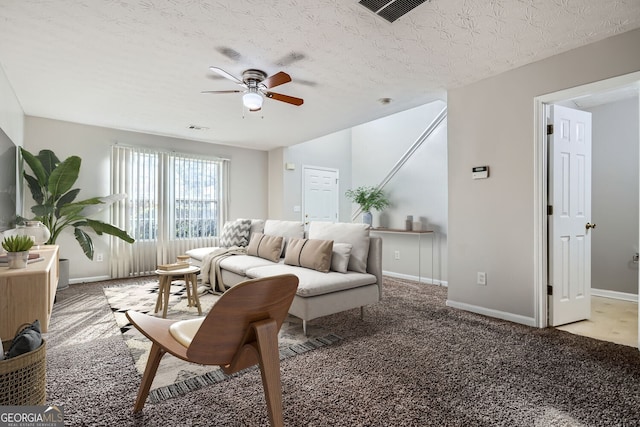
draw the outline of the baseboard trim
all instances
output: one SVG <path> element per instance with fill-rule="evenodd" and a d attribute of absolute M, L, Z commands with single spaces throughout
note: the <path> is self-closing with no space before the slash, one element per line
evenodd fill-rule
<path fill-rule="evenodd" d="M 487 308 L 450 300 L 446 300 L 446 305 L 450 307 L 467 311 L 487 316 L 522 324 L 527 326 L 536 327 L 536 322 L 534 318 Z"/>
<path fill-rule="evenodd" d="M 638 295 L 634 294 L 608 290 L 591 288 L 591 295 L 594 296 L 602 297 L 633 302 L 638 302 Z"/>
<path fill-rule="evenodd" d="M 426 284 L 430 284 L 447 287 L 449 282 L 440 280 L 435 280 L 430 278 L 424 277 L 420 277 L 420 281 L 418 276 L 410 275 L 399 273 L 387 271 L 382 271 L 383 275 L 395 278 L 408 280 L 415 281 Z"/>
<path fill-rule="evenodd" d="M 110 280 L 111 278 L 110 276 L 106 275 L 104 276 L 98 276 L 81 278 L 69 279 L 69 284 L 77 284 L 84 283 L 101 281 Z"/>

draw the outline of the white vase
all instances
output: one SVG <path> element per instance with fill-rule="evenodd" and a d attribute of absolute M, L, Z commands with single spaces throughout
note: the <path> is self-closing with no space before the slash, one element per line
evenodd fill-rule
<path fill-rule="evenodd" d="M 45 243 L 49 240 L 51 234 L 49 230 L 42 222 L 38 221 L 26 221 L 24 225 L 19 225 L 14 229 L 8 230 L 4 232 L 6 237 L 14 235 L 26 235 L 31 237 L 37 247 Z"/>
<path fill-rule="evenodd" d="M 51 234 L 49 230 L 42 222 L 38 221 L 26 221 L 23 231 L 25 235 L 31 236 L 34 241 L 35 245 L 39 246 L 45 243 L 49 240 Z"/>
<path fill-rule="evenodd" d="M 29 251 L 21 251 L 19 252 L 7 252 L 8 261 L 8 265 L 9 269 L 13 269 L 26 268 L 29 254 Z"/>
<path fill-rule="evenodd" d="M 372 213 L 367 211 L 362 213 L 362 222 L 365 224 L 369 224 L 367 225 L 372 226 Z"/>

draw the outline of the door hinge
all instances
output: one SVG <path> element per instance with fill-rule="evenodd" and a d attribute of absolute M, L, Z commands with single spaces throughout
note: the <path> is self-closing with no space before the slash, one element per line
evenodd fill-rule
<path fill-rule="evenodd" d="M 554 132 L 554 125 L 552 124 L 548 124 L 547 127 L 547 135 L 552 135 Z"/>
<path fill-rule="evenodd" d="M 547 215 L 553 215 L 553 207 L 552 205 L 548 205 L 547 208 Z"/>
<path fill-rule="evenodd" d="M 553 295 L 553 289 L 551 285 L 548 285 L 547 288 L 547 295 Z"/>

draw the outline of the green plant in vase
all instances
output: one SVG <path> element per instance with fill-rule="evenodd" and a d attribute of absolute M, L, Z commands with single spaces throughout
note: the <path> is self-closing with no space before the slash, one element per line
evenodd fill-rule
<path fill-rule="evenodd" d="M 8 252 L 18 252 L 29 251 L 33 245 L 33 240 L 29 236 L 21 235 L 13 235 L 5 238 L 2 242 L 2 247 Z"/>
<path fill-rule="evenodd" d="M 3 239 L 2 244 L 3 249 L 7 251 L 8 266 L 10 269 L 21 268 L 26 268 L 27 262 L 28 262 L 29 250 L 33 245 L 33 241 L 30 236 L 22 235 L 13 235 Z"/>
<path fill-rule="evenodd" d="M 382 190 L 382 189 L 369 186 L 362 186 L 355 189 L 350 189 L 345 192 L 345 196 L 353 202 L 359 205 L 363 213 L 363 222 L 372 226 L 372 219 L 371 208 L 380 211 L 389 206 L 390 203 L 387 197 Z"/>
<path fill-rule="evenodd" d="M 68 228 L 72 228 L 76 240 L 82 248 L 85 255 L 92 260 L 94 256 L 94 247 L 92 238 L 86 231 L 91 231 L 99 235 L 106 234 L 114 236 L 132 244 L 134 240 L 126 231 L 105 222 L 89 218 L 123 197 L 118 195 L 102 197 L 97 197 L 76 201 L 80 189 L 73 187 L 78 179 L 81 162 L 80 156 L 71 156 L 62 161 L 50 150 L 41 150 L 38 155 L 34 155 L 21 147 L 22 158 L 31 170 L 32 175 L 25 170 L 23 174 L 36 204 L 30 209 L 35 215 L 35 220 L 40 221 L 50 230 L 50 236 L 46 244 L 55 244 L 62 231 Z"/>

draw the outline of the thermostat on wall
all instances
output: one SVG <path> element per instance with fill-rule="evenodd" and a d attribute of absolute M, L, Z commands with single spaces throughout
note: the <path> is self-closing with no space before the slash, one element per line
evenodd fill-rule
<path fill-rule="evenodd" d="M 473 167 L 472 170 L 472 179 L 484 179 L 489 177 L 489 167 L 487 166 L 481 166 L 477 167 Z"/>

